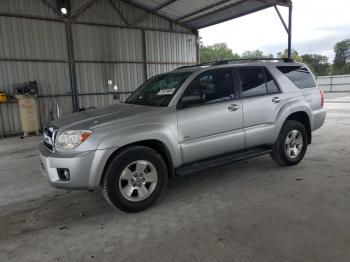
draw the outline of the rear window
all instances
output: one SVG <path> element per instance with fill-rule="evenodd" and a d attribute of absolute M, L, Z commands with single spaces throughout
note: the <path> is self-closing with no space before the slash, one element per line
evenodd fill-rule
<path fill-rule="evenodd" d="M 277 68 L 289 78 L 298 88 L 302 89 L 314 87 L 316 86 L 315 82 L 312 76 L 308 70 L 305 67 L 301 66 L 278 66 Z"/>

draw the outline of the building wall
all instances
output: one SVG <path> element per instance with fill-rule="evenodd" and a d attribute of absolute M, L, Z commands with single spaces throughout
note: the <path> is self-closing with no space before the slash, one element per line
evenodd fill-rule
<path fill-rule="evenodd" d="M 39 88 L 39 106 L 41 126 L 55 118 L 57 110 L 57 103 L 64 115 L 73 112 L 75 107 L 83 108 L 98 107 L 115 103 L 112 92 L 107 87 L 107 81 L 111 80 L 118 85 L 122 101 L 144 81 L 151 76 L 168 71 L 183 65 L 196 63 L 196 35 L 188 29 L 156 15 L 149 14 L 143 19 L 138 19 L 148 12 L 119 0 L 98 0 L 81 13 L 77 13 L 85 3 L 90 2 L 86 0 L 72 0 L 72 9 L 71 14 L 78 14 L 74 19 L 63 19 L 54 11 L 55 0 L 0 0 L 0 91 L 4 91 L 9 94 L 13 94 L 13 86 L 20 83 L 37 80 Z M 0 136 L 21 133 L 17 102 L 0 104 Z"/>

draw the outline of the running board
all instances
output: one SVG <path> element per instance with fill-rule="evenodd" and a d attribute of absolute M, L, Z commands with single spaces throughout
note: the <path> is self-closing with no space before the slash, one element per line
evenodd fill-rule
<path fill-rule="evenodd" d="M 256 157 L 270 153 L 274 149 L 271 147 L 264 147 L 262 148 L 256 148 L 244 151 L 240 151 L 230 154 L 204 160 L 198 161 L 193 163 L 187 164 L 176 169 L 176 177 L 178 177 L 186 175 L 200 171 L 210 168 L 230 164 L 239 161 Z"/>

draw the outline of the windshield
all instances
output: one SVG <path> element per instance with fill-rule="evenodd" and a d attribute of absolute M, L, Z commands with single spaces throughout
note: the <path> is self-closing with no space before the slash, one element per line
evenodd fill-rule
<path fill-rule="evenodd" d="M 175 94 L 182 84 L 193 72 L 183 72 L 181 73 L 171 73 L 160 75 L 153 77 L 145 82 L 133 93 L 130 96 L 125 103 L 151 106 L 164 107 L 168 106 L 168 105 Z"/>

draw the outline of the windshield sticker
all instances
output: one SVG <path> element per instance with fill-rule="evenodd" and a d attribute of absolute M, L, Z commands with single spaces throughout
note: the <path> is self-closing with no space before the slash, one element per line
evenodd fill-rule
<path fill-rule="evenodd" d="M 176 88 L 171 88 L 169 89 L 164 89 L 160 90 L 157 94 L 158 96 L 161 95 L 171 95 L 175 92 Z"/>

